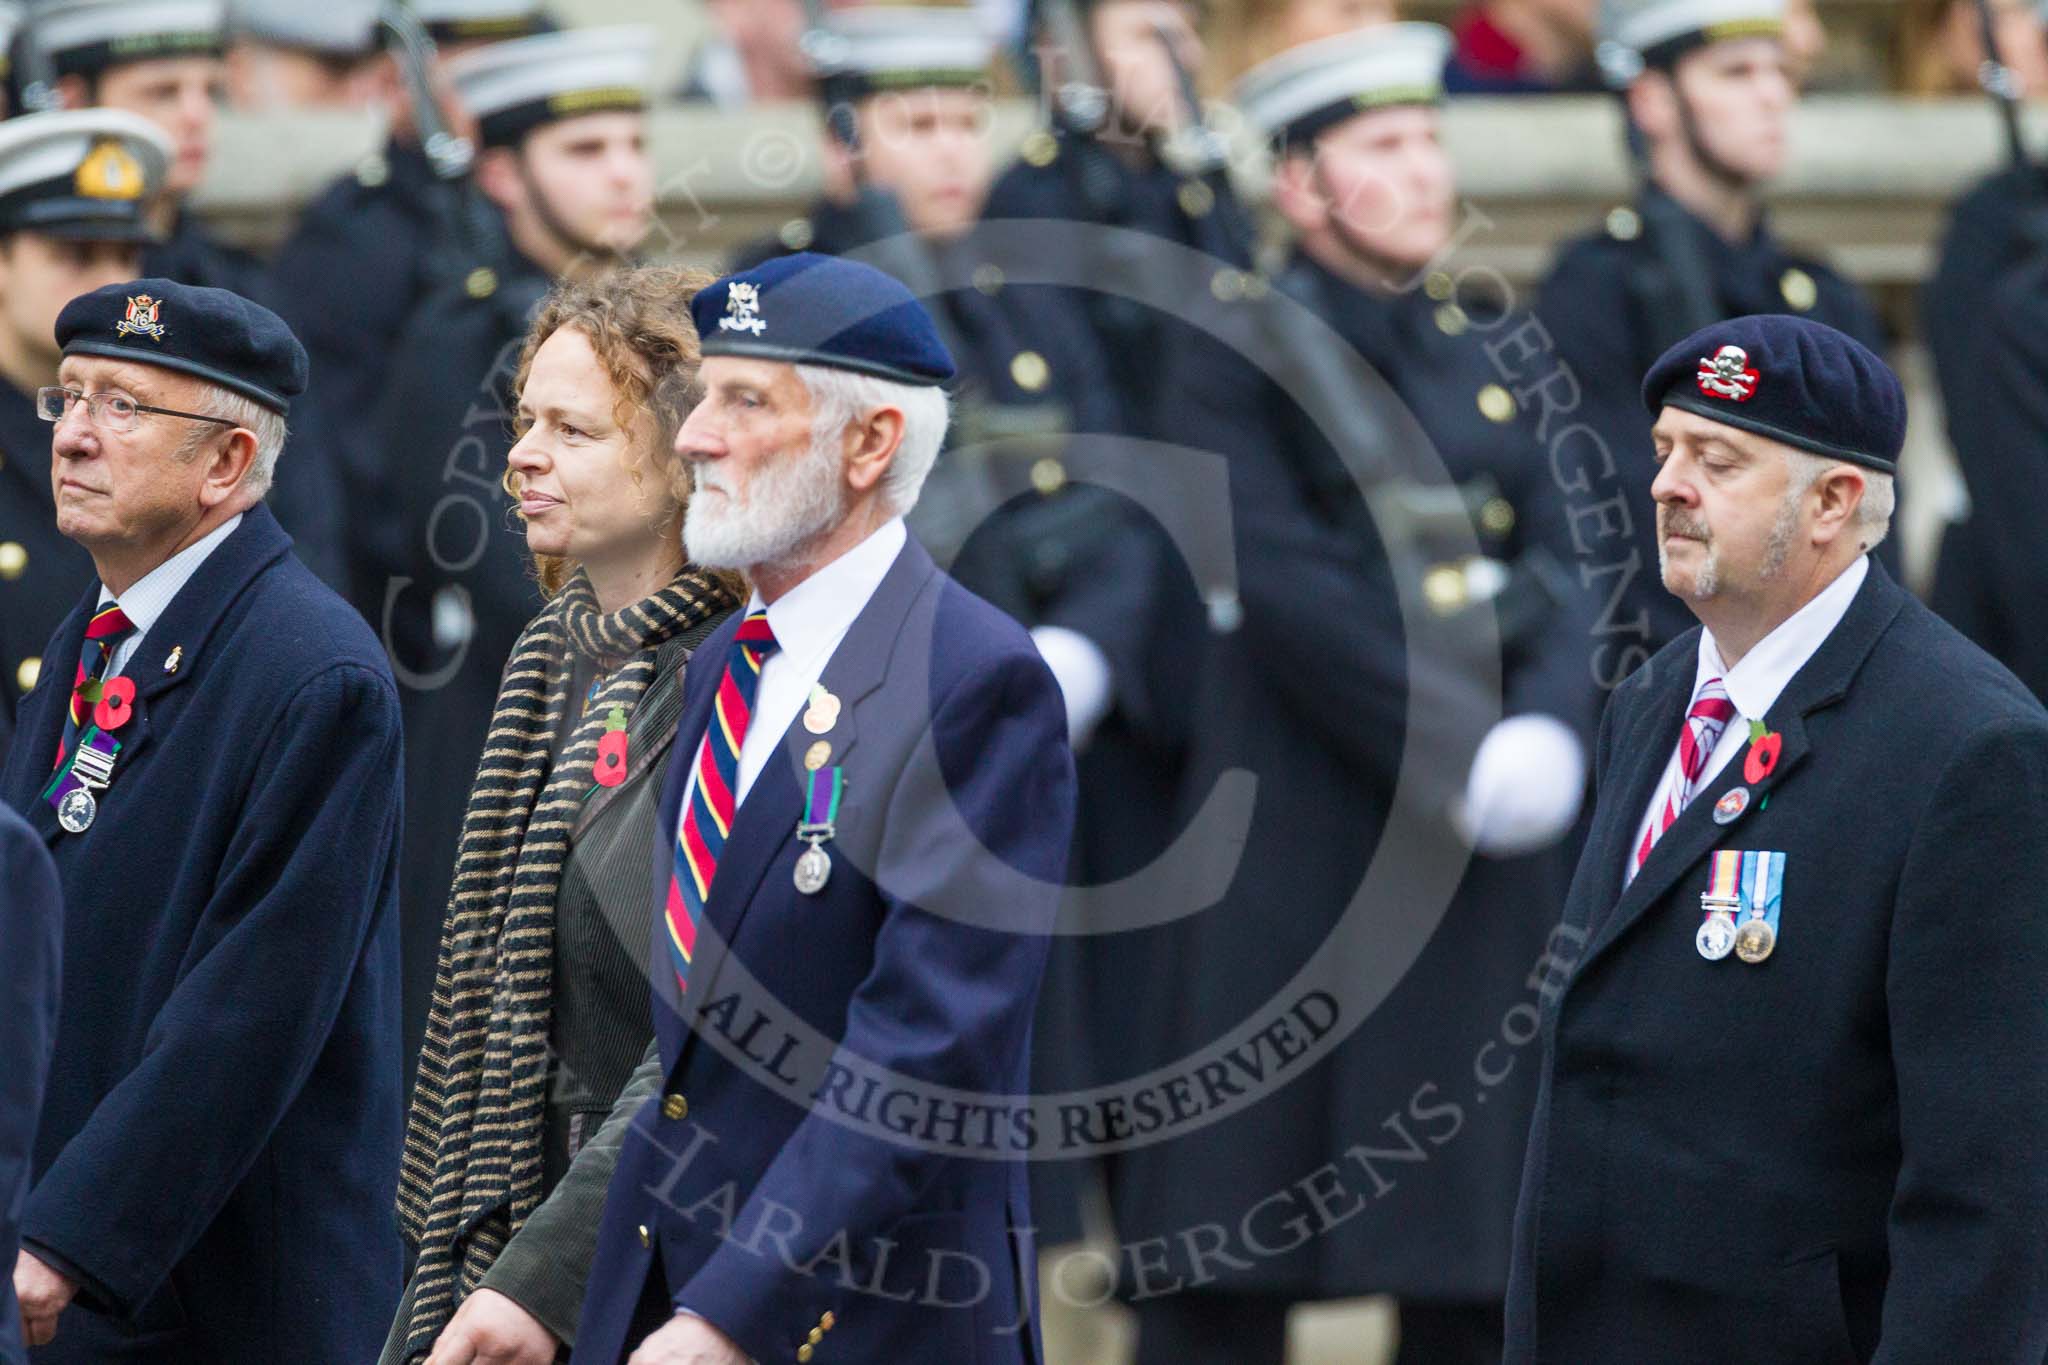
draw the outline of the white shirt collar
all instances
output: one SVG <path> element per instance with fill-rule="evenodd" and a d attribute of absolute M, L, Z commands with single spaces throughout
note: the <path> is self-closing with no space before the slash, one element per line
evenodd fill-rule
<path fill-rule="evenodd" d="M 204 561 L 242 522 L 243 514 L 236 514 L 200 540 L 178 552 L 137 581 L 118 600 L 123 614 L 132 623 L 137 640 L 148 632 Z M 99 596 L 99 605 L 103 607 L 116 599 L 114 594 L 103 584 Z"/>
<path fill-rule="evenodd" d="M 1867 576 L 1869 560 L 1864 554 L 1844 570 L 1822 591 L 1758 642 L 1732 669 L 1726 666 L 1710 630 L 1703 630 L 1699 645 L 1695 690 L 1708 679 L 1720 676 L 1731 700 L 1745 720 L 1762 720 L 1792 679 L 1839 624 Z"/>
<path fill-rule="evenodd" d="M 902 517 L 887 522 L 854 547 L 809 576 L 765 609 L 781 656 L 807 668 L 820 651 L 835 646 L 865 606 L 906 544 L 908 534 Z M 757 589 L 746 608 L 749 615 L 764 608 Z"/>

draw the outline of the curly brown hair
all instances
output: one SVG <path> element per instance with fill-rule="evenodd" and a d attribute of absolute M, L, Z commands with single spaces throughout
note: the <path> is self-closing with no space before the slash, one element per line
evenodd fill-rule
<path fill-rule="evenodd" d="M 615 397 L 614 416 L 624 430 L 648 433 L 626 460 L 626 471 L 645 500 L 644 467 L 650 463 L 661 481 L 661 491 L 674 499 L 674 512 L 663 509 L 662 520 L 679 519 L 690 494 L 690 471 L 672 452 L 676 434 L 698 400 L 699 341 L 690 316 L 691 299 L 714 279 L 705 271 L 671 266 L 617 268 L 588 280 L 559 283 L 543 300 L 531 324 L 520 355 L 513 391 L 523 392 L 537 351 L 556 331 L 569 326 L 584 334 L 609 377 Z M 551 597 L 567 582 L 575 565 L 558 557 L 533 555 L 535 573 L 544 591 Z M 516 502 L 519 487 L 516 473 L 508 468 L 500 482 Z M 515 436 L 523 436 L 528 423 L 515 417 Z"/>

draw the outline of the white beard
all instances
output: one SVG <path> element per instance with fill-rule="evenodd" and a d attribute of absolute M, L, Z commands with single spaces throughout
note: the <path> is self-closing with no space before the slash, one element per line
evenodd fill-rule
<path fill-rule="evenodd" d="M 765 461 L 742 485 L 734 486 L 717 463 L 698 463 L 693 470 L 694 494 L 690 500 L 683 530 L 684 549 L 691 562 L 703 567 L 749 571 L 786 562 L 798 551 L 831 529 L 844 512 L 846 500 L 841 468 L 840 433 L 827 440 L 813 440 L 804 452 Z"/>

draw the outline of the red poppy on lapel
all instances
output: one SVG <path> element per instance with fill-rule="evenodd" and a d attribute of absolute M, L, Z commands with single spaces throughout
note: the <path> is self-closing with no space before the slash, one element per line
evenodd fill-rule
<path fill-rule="evenodd" d="M 1753 738 L 1746 755 L 1744 773 L 1745 781 L 1753 785 L 1764 781 L 1776 767 L 1782 748 L 1782 736 L 1775 732 L 1768 732 Z"/>
<path fill-rule="evenodd" d="M 594 779 L 600 786 L 615 787 L 624 782 L 628 768 L 628 748 L 627 735 L 624 730 L 610 730 L 599 740 L 594 768 Z"/>
<path fill-rule="evenodd" d="M 95 725 L 102 731 L 109 732 L 117 730 L 127 723 L 133 713 L 133 702 L 136 689 L 132 680 L 125 677 L 115 677 L 104 682 L 93 715 Z"/>

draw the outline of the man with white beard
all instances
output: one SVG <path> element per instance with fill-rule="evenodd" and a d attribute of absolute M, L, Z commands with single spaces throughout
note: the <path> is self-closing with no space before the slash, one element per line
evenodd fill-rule
<path fill-rule="evenodd" d="M 755 587 L 751 602 L 698 649 L 659 813 L 652 977 L 662 1093 L 631 1119 L 608 1195 L 573 1360 L 640 1365 L 740 1365 L 749 1360 L 939 1361 L 1010 1365 L 1041 1358 L 1027 1286 L 1033 1274 L 1024 1160 L 1033 1133 L 1012 1097 L 1025 1093 L 1031 1018 L 1072 834 L 1075 784 L 1061 693 L 1023 629 L 952 582 L 903 527 L 945 435 L 952 362 L 921 304 L 894 278 L 847 260 L 796 254 L 722 280 L 695 296 L 703 395 L 675 445 L 696 473 L 683 539 L 695 563 L 744 571 Z"/>

